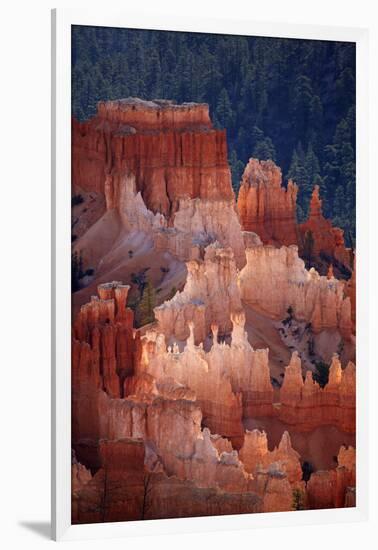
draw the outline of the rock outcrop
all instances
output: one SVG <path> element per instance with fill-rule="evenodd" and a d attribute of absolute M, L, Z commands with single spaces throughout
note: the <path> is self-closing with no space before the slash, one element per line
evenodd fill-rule
<path fill-rule="evenodd" d="M 74 523 L 108 522 L 179 517 L 188 517 L 225 514 L 246 513 L 254 513 L 263 511 L 263 504 L 260 496 L 251 491 L 235 492 L 219 489 L 217 485 L 210 488 L 197 486 L 194 482 L 183 480 L 175 476 L 169 477 L 163 472 L 151 472 L 145 466 L 147 451 L 141 440 L 126 439 L 102 442 L 100 448 L 102 466 L 93 477 L 76 495 L 72 519 Z M 218 460 L 220 470 L 224 465 L 228 485 L 232 485 L 232 476 L 237 470 L 236 466 L 227 465 L 225 460 L 222 466 Z M 227 470 L 231 471 L 227 477 Z"/>
<path fill-rule="evenodd" d="M 90 302 L 82 306 L 74 321 L 73 330 L 73 351 L 72 358 L 73 388 L 78 388 L 83 391 L 82 385 L 88 384 L 95 387 L 102 387 L 111 397 L 120 397 L 123 380 L 127 375 L 133 373 L 133 356 L 136 346 L 133 329 L 133 313 L 126 305 L 129 287 L 119 282 L 105 283 L 98 286 L 98 296 L 93 296 Z"/>
<path fill-rule="evenodd" d="M 302 377 L 301 362 L 297 352 L 293 352 L 290 363 L 285 370 L 285 375 L 280 392 L 280 400 L 279 417 L 281 421 L 294 426 L 297 431 L 309 431 L 319 426 L 326 425 L 338 426 L 342 431 L 355 433 L 355 416 L 356 412 L 355 393 L 356 376 L 354 363 L 349 362 L 345 369 L 342 369 L 338 356 L 334 355 L 329 372 L 329 382 L 322 388 L 313 379 L 311 371 L 307 371 L 304 381 Z"/>
<path fill-rule="evenodd" d="M 169 216 L 178 210 L 180 199 L 186 198 L 217 199 L 232 200 L 233 196 L 230 171 L 227 158 L 227 148 L 225 131 L 214 129 L 210 120 L 208 105 L 191 103 L 179 105 L 164 100 L 146 101 L 134 98 L 98 103 L 97 116 L 83 124 L 74 120 L 72 129 L 73 167 L 73 186 L 88 191 L 104 192 L 105 175 L 130 171 L 135 175 L 137 188 L 140 192 L 148 209 Z"/>
<path fill-rule="evenodd" d="M 230 345 L 218 342 L 218 327 L 212 324 L 213 345 L 207 353 L 202 345 L 196 346 L 194 339 L 194 324 L 189 322 L 189 336 L 183 351 L 179 351 L 177 344 L 166 347 L 164 335 L 150 330 L 142 339 L 142 357 L 136 375 L 137 380 L 150 374 L 156 382 L 156 391 L 164 391 L 167 385 L 176 392 L 188 394 L 188 389 L 193 391 L 196 399 L 201 408 L 203 415 L 202 423 L 216 433 L 231 439 L 237 447 L 243 443 L 243 434 L 242 417 L 273 415 L 273 388 L 270 381 L 268 350 L 253 350 L 248 341 L 244 328 L 245 318 L 243 312 L 231 315 L 233 327 Z"/>
<path fill-rule="evenodd" d="M 300 460 L 300 455 L 292 447 L 289 433 L 286 430 L 283 434 L 279 444 L 273 451 L 268 451 L 268 445 L 267 434 L 258 430 L 249 431 L 247 430 L 245 436 L 243 446 L 238 454 L 245 467 L 246 471 L 255 475 L 260 471 L 267 469 L 272 469 L 272 464 L 278 470 L 286 474 L 289 482 L 293 484 L 302 480 L 302 472 Z"/>
<path fill-rule="evenodd" d="M 351 447 L 346 448 L 342 446 L 337 457 L 338 466 L 333 470 L 313 472 L 307 484 L 307 492 L 310 508 L 315 509 L 350 507 L 355 506 L 355 485 L 356 481 L 355 460 L 355 449 Z"/>
<path fill-rule="evenodd" d="M 101 395 L 108 395 L 115 398 L 123 397 L 123 387 L 125 378 L 133 374 L 134 370 L 135 359 L 138 353 L 139 335 L 133 330 L 133 313 L 126 305 L 129 287 L 118 282 L 106 283 L 98 286 L 98 296 L 93 296 L 90 302 L 82 306 L 73 323 L 72 358 L 72 439 L 75 443 L 84 438 L 96 442 L 101 433 L 101 424 L 107 421 L 107 412 L 101 408 Z"/>
<path fill-rule="evenodd" d="M 346 248 L 342 229 L 333 226 L 331 221 L 325 218 L 322 211 L 322 201 L 319 194 L 319 186 L 315 185 L 310 202 L 308 219 L 298 227 L 301 237 L 301 251 L 307 255 L 310 253 L 313 258 L 323 256 L 329 261 L 333 261 L 341 266 L 350 274 L 352 270 L 351 267 L 351 250 Z M 311 250 L 305 250 L 306 246 L 306 235 L 311 234 Z"/>
<path fill-rule="evenodd" d="M 132 99 L 99 103 L 96 117 L 86 123 L 73 122 L 73 189 L 76 194 L 74 251 L 88 278 L 79 283 L 72 330 L 72 523 L 102 522 L 241 513 L 251 513 L 348 506 L 355 505 L 355 449 L 341 446 L 336 462 L 332 461 L 342 441 L 354 444 L 355 422 L 355 365 L 347 360 L 353 356 L 355 341 L 355 271 L 348 283 L 336 279 L 349 257 L 341 232 L 323 217 L 317 188 L 312 197 L 309 220 L 299 227 L 296 222 L 297 186 L 291 182 L 283 188 L 280 169 L 271 161 L 250 160 L 244 172 L 237 210 L 231 184 L 225 133 L 213 128 L 206 105 Z M 131 299 L 145 298 L 139 280 L 148 272 L 148 289 L 153 285 L 159 303 L 143 328 L 134 328 L 134 312 L 126 306 L 130 286 L 117 280 L 134 283 Z M 312 235 L 314 256 L 330 258 L 327 277 L 313 269 L 307 270 L 297 251 L 304 253 L 305 236 Z M 330 358 L 336 346 L 341 356 L 333 355 L 327 383 L 322 387 L 312 378 L 318 356 Z M 317 438 L 325 441 L 337 433 L 324 460 L 314 456 L 313 445 Z M 310 473 L 304 464 L 314 458 L 314 466 L 331 468 Z"/>
<path fill-rule="evenodd" d="M 189 335 L 189 321 L 194 322 L 194 337 L 197 344 L 204 341 L 210 332 L 211 323 L 217 324 L 220 333 L 224 334 L 231 331 L 231 313 L 241 310 L 240 292 L 237 283 L 237 272 L 233 254 L 231 249 L 224 249 L 217 243 L 213 243 L 206 248 L 203 260 L 194 260 L 187 263 L 188 274 L 185 286 L 182 292 L 178 292 L 170 301 L 165 302 L 154 310 L 159 330 L 168 338 L 172 337 L 178 340 L 186 340 Z"/>
<path fill-rule="evenodd" d="M 282 176 L 280 168 L 271 160 L 263 161 L 251 158 L 244 171 L 241 182 L 238 198 L 238 208 L 242 224 L 244 230 L 256 232 L 265 244 L 289 245 L 298 244 L 298 240 L 296 220 L 296 202 L 298 187 L 290 180 L 286 189 L 282 184 Z"/>
<path fill-rule="evenodd" d="M 272 246 L 257 246 L 246 250 L 247 263 L 238 276 L 242 299 L 255 308 L 276 319 L 283 319 L 287 317 L 289 307 L 297 320 L 311 323 L 312 329 L 316 334 L 326 329 L 338 329 L 344 338 L 349 339 L 352 332 L 351 309 L 350 299 L 344 295 L 344 289 L 345 283 L 334 278 L 329 279 L 325 276 L 321 276 L 312 268 L 307 272 L 303 261 L 298 257 L 298 250 L 296 246 L 276 248 Z"/>
<path fill-rule="evenodd" d="M 200 258 L 206 246 L 212 242 L 217 241 L 223 246 L 232 248 L 238 266 L 245 265 L 245 257 L 243 235 L 240 224 L 233 201 L 219 198 L 215 200 L 182 198 L 177 203 L 177 210 L 170 221 L 160 213 L 155 214 L 147 208 L 140 193 L 136 191 L 136 183 L 135 176 L 131 172 L 116 176 L 107 175 L 105 185 L 105 190 L 107 210 L 115 209 L 119 214 L 124 228 L 129 232 L 134 231 L 143 232 L 152 237 L 156 250 L 168 252 L 184 261 Z"/>

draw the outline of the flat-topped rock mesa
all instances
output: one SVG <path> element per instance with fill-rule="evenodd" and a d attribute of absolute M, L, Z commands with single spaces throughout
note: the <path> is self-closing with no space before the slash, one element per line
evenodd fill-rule
<path fill-rule="evenodd" d="M 289 245 L 298 243 L 298 239 L 296 223 L 296 202 L 298 190 L 297 185 L 290 180 L 286 189 L 282 184 L 282 175 L 281 170 L 272 160 L 262 161 L 251 158 L 246 166 L 243 174 L 237 203 L 242 225 L 244 230 L 256 232 L 265 244 Z"/>
<path fill-rule="evenodd" d="M 172 102 L 159 100 L 145 101 L 135 98 L 129 98 L 123 100 L 99 102 L 97 116 L 85 122 L 73 120 L 72 135 L 72 178 L 74 190 L 104 192 L 105 176 L 111 174 L 122 174 L 130 171 L 135 175 L 137 191 L 140 191 L 148 209 L 170 216 L 178 209 L 179 200 L 185 198 L 224 199 L 233 200 L 230 169 L 227 158 L 227 147 L 225 130 L 214 129 L 210 120 L 208 104 L 185 103 L 178 106 Z"/>
<path fill-rule="evenodd" d="M 102 101 L 97 104 L 97 115 L 98 119 L 109 122 L 122 130 L 122 125 L 130 126 L 130 132 L 133 132 L 132 127 L 137 131 L 152 131 L 193 129 L 198 128 L 199 130 L 212 129 L 212 123 L 209 114 L 209 108 L 208 104 L 191 102 L 176 104 L 171 100 L 156 99 L 152 100 L 146 100 L 131 97 L 117 100 Z"/>

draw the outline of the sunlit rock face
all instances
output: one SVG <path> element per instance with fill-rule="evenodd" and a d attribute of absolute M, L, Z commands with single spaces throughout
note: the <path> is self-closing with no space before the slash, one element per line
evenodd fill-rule
<path fill-rule="evenodd" d="M 272 246 L 257 246 L 246 250 L 247 264 L 241 271 L 239 275 L 239 283 L 242 299 L 273 318 L 284 319 L 291 307 L 295 319 L 311 323 L 312 330 L 316 333 L 326 329 L 339 329 L 341 334 L 346 338 L 350 338 L 352 329 L 350 298 L 344 296 L 344 289 L 345 283 L 333 277 L 331 279 L 320 275 L 312 268 L 307 272 L 303 261 L 298 257 L 298 250 L 296 246 L 276 248 Z"/>
<path fill-rule="evenodd" d="M 135 392 L 138 387 L 144 389 L 143 382 L 138 386 L 138 380 L 145 380 L 148 375 L 155 381 L 155 393 L 163 393 L 169 390 L 176 395 L 188 395 L 191 389 L 203 413 L 202 423 L 214 433 L 227 437 L 237 446 L 242 445 L 244 431 L 241 419 L 248 417 L 269 415 L 273 414 L 273 388 L 270 381 L 268 354 L 268 350 L 253 350 L 248 341 L 244 327 L 245 319 L 244 314 L 239 312 L 231 315 L 233 327 L 230 344 L 218 343 L 218 327 L 213 323 L 212 328 L 213 345 L 207 353 L 201 344 L 196 346 L 194 336 L 194 324 L 190 321 L 189 326 L 190 333 L 182 353 L 176 344 L 166 347 L 164 335 L 151 330 L 141 340 L 142 353 L 135 377 L 136 383 L 127 385 Z"/>
<path fill-rule="evenodd" d="M 233 196 L 230 171 L 227 158 L 226 131 L 214 129 L 210 120 L 208 105 L 191 103 L 177 105 L 172 102 L 163 100 L 145 101 L 135 98 L 130 98 L 123 100 L 99 102 L 96 117 L 84 123 L 73 121 L 73 183 L 76 188 L 100 192 L 104 192 L 105 176 L 111 172 L 122 173 L 129 170 L 136 176 L 136 191 L 140 191 L 148 209 L 154 212 L 159 212 L 169 217 L 178 210 L 180 199 L 188 198 L 217 199 L 231 200 Z"/>
<path fill-rule="evenodd" d="M 327 277 L 307 269 L 300 256 L 306 231 L 313 232 L 315 254 L 328 253 L 342 265 L 347 261 L 342 235 L 323 218 L 318 190 L 314 191 L 307 223 L 296 225 L 297 186 L 291 182 L 284 189 L 280 170 L 273 162 L 251 159 L 244 172 L 237 208 L 231 187 L 224 132 L 212 128 L 207 106 L 131 99 L 99 103 L 97 116 L 85 123 L 73 122 L 73 188 L 86 196 L 81 208 L 90 210 L 75 222 L 79 228 L 73 249 L 92 259 L 102 278 L 81 290 L 88 291 L 75 310 L 72 331 L 72 488 L 72 519 L 74 523 L 118 521 L 206 515 L 268 512 L 355 505 L 355 449 L 340 442 L 354 442 L 355 424 L 355 365 L 347 360 L 353 356 L 355 320 L 355 271 L 348 282 L 337 280 L 338 268 L 329 268 Z M 151 270 L 168 257 L 170 264 L 159 264 L 161 273 L 169 272 L 169 288 L 155 288 L 161 298 L 148 325 L 135 329 L 133 311 L 126 306 L 131 275 L 147 267 Z M 313 455 L 313 436 L 325 438 L 339 430 L 341 440 L 334 443 L 328 470 L 311 472 L 304 482 L 302 467 Z M 334 339 L 341 352 L 329 361 L 328 383 L 321 387 L 314 379 L 318 349 L 329 347 L 327 359 L 332 357 Z M 297 348 L 293 333 L 299 326 L 317 341 L 312 356 L 304 346 Z M 293 322 L 293 330 L 282 337 L 283 321 Z M 180 288 L 172 298 L 164 300 L 170 289 Z M 164 286 L 164 275 L 159 274 L 157 285 Z"/>
<path fill-rule="evenodd" d="M 168 252 L 184 261 L 200 258 L 205 248 L 212 242 L 218 242 L 224 247 L 230 247 L 233 251 L 237 266 L 242 267 L 245 263 L 245 255 L 244 238 L 234 201 L 220 198 L 215 199 L 183 198 L 177 202 L 177 209 L 171 219 L 158 212 L 154 214 L 146 205 L 140 192 L 137 192 L 136 179 L 134 174 L 130 171 L 118 174 L 107 175 L 105 179 L 105 194 L 107 211 L 118 212 L 123 229 L 128 232 L 142 232 L 153 239 L 154 246 L 157 251 Z M 260 242 L 258 238 L 251 236 L 256 242 Z"/>
<path fill-rule="evenodd" d="M 282 174 L 280 169 L 272 160 L 262 161 L 251 157 L 244 171 L 238 197 L 238 207 L 243 229 L 257 233 L 264 244 L 280 244 L 289 245 L 298 243 L 298 239 L 296 223 L 296 202 L 298 187 L 290 180 L 286 189 L 282 184 Z"/>
<path fill-rule="evenodd" d="M 278 446 L 272 451 L 268 451 L 268 443 L 267 434 L 258 430 L 254 430 L 246 432 L 243 446 L 239 452 L 239 456 L 247 471 L 256 475 L 260 471 L 269 468 L 272 464 L 276 464 L 276 469 L 285 473 L 289 482 L 293 484 L 302 480 L 302 472 L 299 453 L 292 448 L 289 432 L 285 431 Z"/>
<path fill-rule="evenodd" d="M 212 323 L 217 324 L 220 333 L 224 334 L 231 331 L 231 312 L 236 312 L 242 310 L 239 288 L 237 282 L 237 271 L 233 253 L 231 249 L 224 249 L 217 242 L 206 248 L 203 260 L 194 260 L 187 263 L 188 276 L 183 291 L 178 293 L 170 300 L 155 309 L 155 316 L 158 321 L 159 330 L 164 333 L 167 338 L 171 336 L 179 340 L 185 340 L 189 335 L 188 321 L 192 321 L 194 325 L 194 335 L 196 343 L 203 342 L 208 334 Z"/>
<path fill-rule="evenodd" d="M 83 392 L 83 386 L 103 388 L 111 397 L 120 397 L 122 381 L 126 375 L 133 371 L 133 354 L 136 347 L 135 335 L 133 331 L 133 312 L 126 305 L 128 292 L 130 287 L 117 281 L 98 285 L 98 296 L 93 296 L 90 302 L 82 306 L 74 321 L 73 332 L 73 352 L 72 356 L 73 374 L 73 389 L 79 388 Z"/>
<path fill-rule="evenodd" d="M 279 418 L 288 424 L 302 431 L 309 431 L 321 425 L 329 425 L 338 426 L 343 432 L 355 433 L 356 411 L 356 373 L 355 365 L 349 362 L 345 369 L 342 369 L 338 356 L 334 355 L 330 368 L 328 383 L 322 388 L 313 379 L 311 371 L 307 371 L 304 381 L 302 375 L 301 362 L 296 351 L 294 352 L 289 365 L 285 368 L 285 377 L 280 392 L 280 403 Z"/>

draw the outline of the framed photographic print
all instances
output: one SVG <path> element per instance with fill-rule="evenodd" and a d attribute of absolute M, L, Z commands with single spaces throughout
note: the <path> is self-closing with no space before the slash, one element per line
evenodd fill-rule
<path fill-rule="evenodd" d="M 53 462 L 53 526 L 55 539 L 67 539 L 359 520 L 367 516 L 367 466 L 367 296 L 360 285 L 367 272 L 367 30 L 271 24 L 242 21 L 179 19 L 105 11 L 53 11 Z"/>

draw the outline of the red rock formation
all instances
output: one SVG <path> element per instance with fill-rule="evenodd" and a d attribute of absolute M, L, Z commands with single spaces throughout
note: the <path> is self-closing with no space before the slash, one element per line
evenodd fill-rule
<path fill-rule="evenodd" d="M 181 198 L 178 202 L 177 210 L 171 219 L 167 220 L 163 215 L 158 213 L 154 215 L 146 206 L 140 193 L 136 193 L 136 185 L 135 176 L 129 172 L 117 176 L 107 175 L 105 182 L 105 192 L 107 209 L 117 211 L 123 227 L 127 233 L 135 231 L 142 232 L 153 239 L 155 250 L 163 252 L 168 252 L 184 261 L 200 258 L 207 245 L 211 242 L 217 241 L 225 248 L 229 247 L 233 250 L 236 262 L 239 268 L 245 264 L 245 256 L 243 236 L 235 205 L 233 200 L 226 200 L 219 196 L 217 199 Z"/>
<path fill-rule="evenodd" d="M 336 469 L 312 474 L 306 490 L 303 480 L 299 454 L 292 448 L 289 433 L 285 431 L 278 446 L 269 452 L 266 433 L 244 431 L 243 420 L 261 418 L 293 427 L 305 439 L 304 433 L 327 424 L 352 434 L 355 430 L 355 366 L 351 363 L 343 370 L 337 357 L 333 358 L 327 386 L 320 388 L 309 371 L 303 381 L 300 357 L 294 353 L 287 369 L 280 392 L 272 388 L 268 349 L 252 349 L 246 332 L 244 306 L 264 313 L 268 326 L 290 314 L 309 331 L 327 339 L 328 334 L 345 337 L 348 346 L 353 347 L 351 311 L 353 287 L 336 280 L 331 271 L 323 278 L 314 269 L 307 272 L 295 246 L 263 246 L 256 233 L 242 232 L 232 197 L 224 134 L 213 129 L 205 106 L 133 101 L 99 103 L 97 117 L 85 124 L 74 123 L 74 183 L 80 188 L 104 194 L 107 211 L 90 236 L 86 230 L 77 242 L 96 247 L 96 239 L 114 222 L 114 231 L 104 238 L 98 263 L 107 257 L 109 274 L 128 248 L 123 242 L 133 233 L 147 248 L 188 260 L 188 278 L 183 291 L 154 310 L 158 322 L 142 332 L 133 330 L 133 314 L 126 306 L 128 286 L 113 282 L 98 286 L 98 296 L 82 306 L 73 323 L 72 370 L 72 442 L 77 455 L 72 468 L 73 522 L 131 520 L 216 514 L 291 510 L 297 506 L 295 491 L 301 494 L 301 506 L 317 508 L 352 505 L 355 485 L 355 449 L 341 447 Z M 295 210 L 296 186 L 290 183 L 287 190 L 281 187 L 281 173 L 275 165 L 251 160 L 244 175 L 239 205 L 246 228 L 258 232 L 267 243 L 296 242 Z M 310 216 L 314 229 L 323 224 L 319 197 L 314 194 Z M 333 259 L 343 255 L 340 234 L 331 227 L 334 240 Z M 247 246 L 247 265 L 238 272 L 243 263 Z"/>
<path fill-rule="evenodd" d="M 98 289 L 99 297 L 93 297 L 90 302 L 82 306 L 74 321 L 73 328 L 72 355 L 72 439 L 76 446 L 86 439 L 96 446 L 103 430 L 104 423 L 108 422 L 107 409 L 104 405 L 104 398 L 106 394 L 112 397 L 122 397 L 124 380 L 134 372 L 134 361 L 137 355 L 139 338 L 133 329 L 133 312 L 125 306 L 129 287 L 116 282 L 106 284 L 99 285 Z M 91 451 L 89 460 L 93 467 L 97 464 Z M 80 453 L 80 459 L 84 456 Z"/>
<path fill-rule="evenodd" d="M 325 254 L 330 259 L 334 258 L 338 262 L 351 273 L 351 250 L 345 247 L 344 238 L 342 229 L 332 226 L 332 222 L 324 217 L 322 211 L 322 201 L 319 195 L 319 186 L 315 185 L 310 203 L 308 220 L 298 226 L 301 237 L 301 245 L 303 248 L 306 237 L 306 233 L 311 232 L 313 240 L 312 254 L 315 258 Z"/>
<path fill-rule="evenodd" d="M 206 248 L 203 260 L 193 261 L 187 263 L 188 276 L 183 291 L 178 293 L 169 301 L 165 302 L 154 310 L 159 329 L 167 338 L 174 337 L 179 340 L 186 340 L 189 335 L 189 329 L 188 322 L 194 322 L 194 337 L 197 344 L 204 341 L 209 332 L 212 322 L 217 324 L 222 335 L 231 330 L 230 313 L 241 310 L 240 292 L 237 283 L 237 275 L 236 266 L 232 250 L 223 248 L 217 243 L 213 243 Z"/>
<path fill-rule="evenodd" d="M 337 468 L 333 470 L 315 472 L 311 475 L 306 488 L 310 507 L 314 509 L 330 508 L 351 507 L 355 506 L 355 485 L 356 481 L 355 460 L 355 449 L 351 447 L 341 447 L 337 458 L 338 464 Z"/>
<path fill-rule="evenodd" d="M 276 248 L 272 246 L 256 246 L 246 250 L 247 264 L 241 271 L 238 278 L 242 299 L 251 306 L 276 319 L 284 319 L 287 315 L 288 308 L 291 307 L 295 318 L 299 321 L 311 322 L 313 332 L 318 333 L 326 329 L 338 329 L 342 336 L 347 340 L 351 338 L 352 328 L 350 299 L 344 295 L 345 283 L 334 278 L 330 279 L 320 275 L 312 268 L 307 272 L 303 261 L 298 257 L 298 250 L 296 246 Z"/>
<path fill-rule="evenodd" d="M 309 431 L 321 425 L 333 425 L 346 432 L 355 433 L 356 428 L 355 413 L 355 366 L 351 361 L 343 371 L 338 356 L 334 355 L 330 370 L 328 383 L 323 389 L 313 380 L 311 371 L 307 371 L 305 380 L 303 382 L 301 364 L 297 352 L 294 352 L 289 365 L 285 370 L 285 376 L 280 392 L 280 398 L 279 419 L 290 425 L 294 425 L 297 431 Z"/>
<path fill-rule="evenodd" d="M 97 116 L 83 124 L 74 120 L 72 129 L 73 171 L 73 186 L 88 191 L 104 192 L 105 174 L 121 173 L 132 170 L 136 178 L 137 190 L 141 192 L 145 203 L 150 210 L 170 215 L 178 209 L 178 202 L 180 198 L 229 199 L 233 198 L 229 165 L 227 159 L 226 131 L 213 129 L 208 110 L 208 105 L 190 103 L 177 105 L 169 101 L 146 101 L 131 98 L 123 100 L 102 102 L 98 104 Z"/>
<path fill-rule="evenodd" d="M 148 478 L 144 468 L 144 442 L 128 439 L 115 441 L 101 441 L 100 446 L 101 468 L 81 490 L 77 496 L 77 502 L 75 512 L 72 519 L 74 523 L 87 523 L 136 520 L 143 519 L 143 515 L 145 503 L 145 487 Z M 127 463 L 127 468 L 123 467 Z"/>
<path fill-rule="evenodd" d="M 282 187 L 282 179 L 281 170 L 271 161 L 260 161 L 251 158 L 245 169 L 242 179 L 238 197 L 238 208 L 243 228 L 248 231 L 252 231 L 258 234 L 264 244 L 285 245 L 299 244 L 301 255 L 308 254 L 305 243 L 307 234 L 312 233 L 313 244 L 311 252 L 313 260 L 320 259 L 325 256 L 326 260 L 334 262 L 336 266 L 340 266 L 344 271 L 351 272 L 351 250 L 345 247 L 343 232 L 340 228 L 333 227 L 331 221 L 324 218 L 322 211 L 322 202 L 319 196 L 319 187 L 315 186 L 310 203 L 309 217 L 307 221 L 298 225 L 296 221 L 296 203 L 298 188 L 290 179 L 287 188 Z"/>
<path fill-rule="evenodd" d="M 181 353 L 177 345 L 166 347 L 164 335 L 149 330 L 142 340 L 142 355 L 136 373 L 135 388 L 138 384 L 142 389 L 146 383 L 151 385 L 151 391 L 158 391 L 160 395 L 163 387 L 170 386 L 174 391 L 187 393 L 191 389 L 203 413 L 203 423 L 216 433 L 231 439 L 236 446 L 240 446 L 243 438 L 242 418 L 274 415 L 273 404 L 273 388 L 271 384 L 267 349 L 253 350 L 248 341 L 247 334 L 244 329 L 245 317 L 242 311 L 230 314 L 233 327 L 230 345 L 218 342 L 218 327 L 214 323 L 211 327 L 212 333 L 212 346 L 208 352 L 204 351 L 202 343 L 196 347 L 194 338 L 195 326 L 193 322 L 188 323 L 189 336 Z M 156 382 L 153 387 L 151 379 L 145 380 L 148 375 Z"/>
<path fill-rule="evenodd" d="M 97 388 L 101 386 L 111 397 L 119 397 L 121 393 L 121 381 L 127 375 L 133 373 L 133 356 L 136 346 L 133 329 L 133 312 L 126 305 L 129 286 L 116 282 L 98 285 L 98 291 L 99 297 L 92 297 L 90 302 L 82 306 L 74 321 L 73 332 L 73 357 L 72 364 L 74 388 L 83 383 L 87 383 Z"/>
<path fill-rule="evenodd" d="M 268 449 L 267 433 L 257 430 L 246 432 L 243 446 L 238 454 L 245 467 L 246 471 L 255 475 L 260 471 L 268 468 L 275 464 L 276 469 L 286 474 L 288 481 L 293 484 L 302 480 L 302 471 L 300 461 L 300 455 L 292 448 L 289 434 L 285 431 L 278 446 L 271 453 Z"/>
<path fill-rule="evenodd" d="M 166 348 L 163 335 L 150 332 L 142 339 L 143 352 L 142 360 L 139 368 L 151 375 L 157 381 L 157 387 L 164 390 L 167 384 L 178 384 L 180 388 L 187 388 L 193 391 L 196 401 L 200 407 L 203 415 L 202 423 L 216 433 L 229 438 L 237 445 L 242 443 L 243 436 L 242 415 L 242 397 L 240 393 L 233 391 L 229 374 L 222 367 L 222 361 L 213 353 L 206 353 L 201 346 L 194 346 L 194 333 L 193 324 L 189 325 L 190 334 L 184 351 L 180 353 L 177 346 Z M 211 386 L 212 391 L 208 392 Z M 156 344 L 151 346 L 151 342 Z"/>
<path fill-rule="evenodd" d="M 238 197 L 238 208 L 243 228 L 248 231 L 252 231 L 258 234 L 264 244 L 280 244 L 289 245 L 298 243 L 296 220 L 296 200 L 298 188 L 290 179 L 286 190 L 282 185 L 282 176 L 280 168 L 275 165 L 273 161 L 261 161 L 251 158 L 244 171 Z"/>

